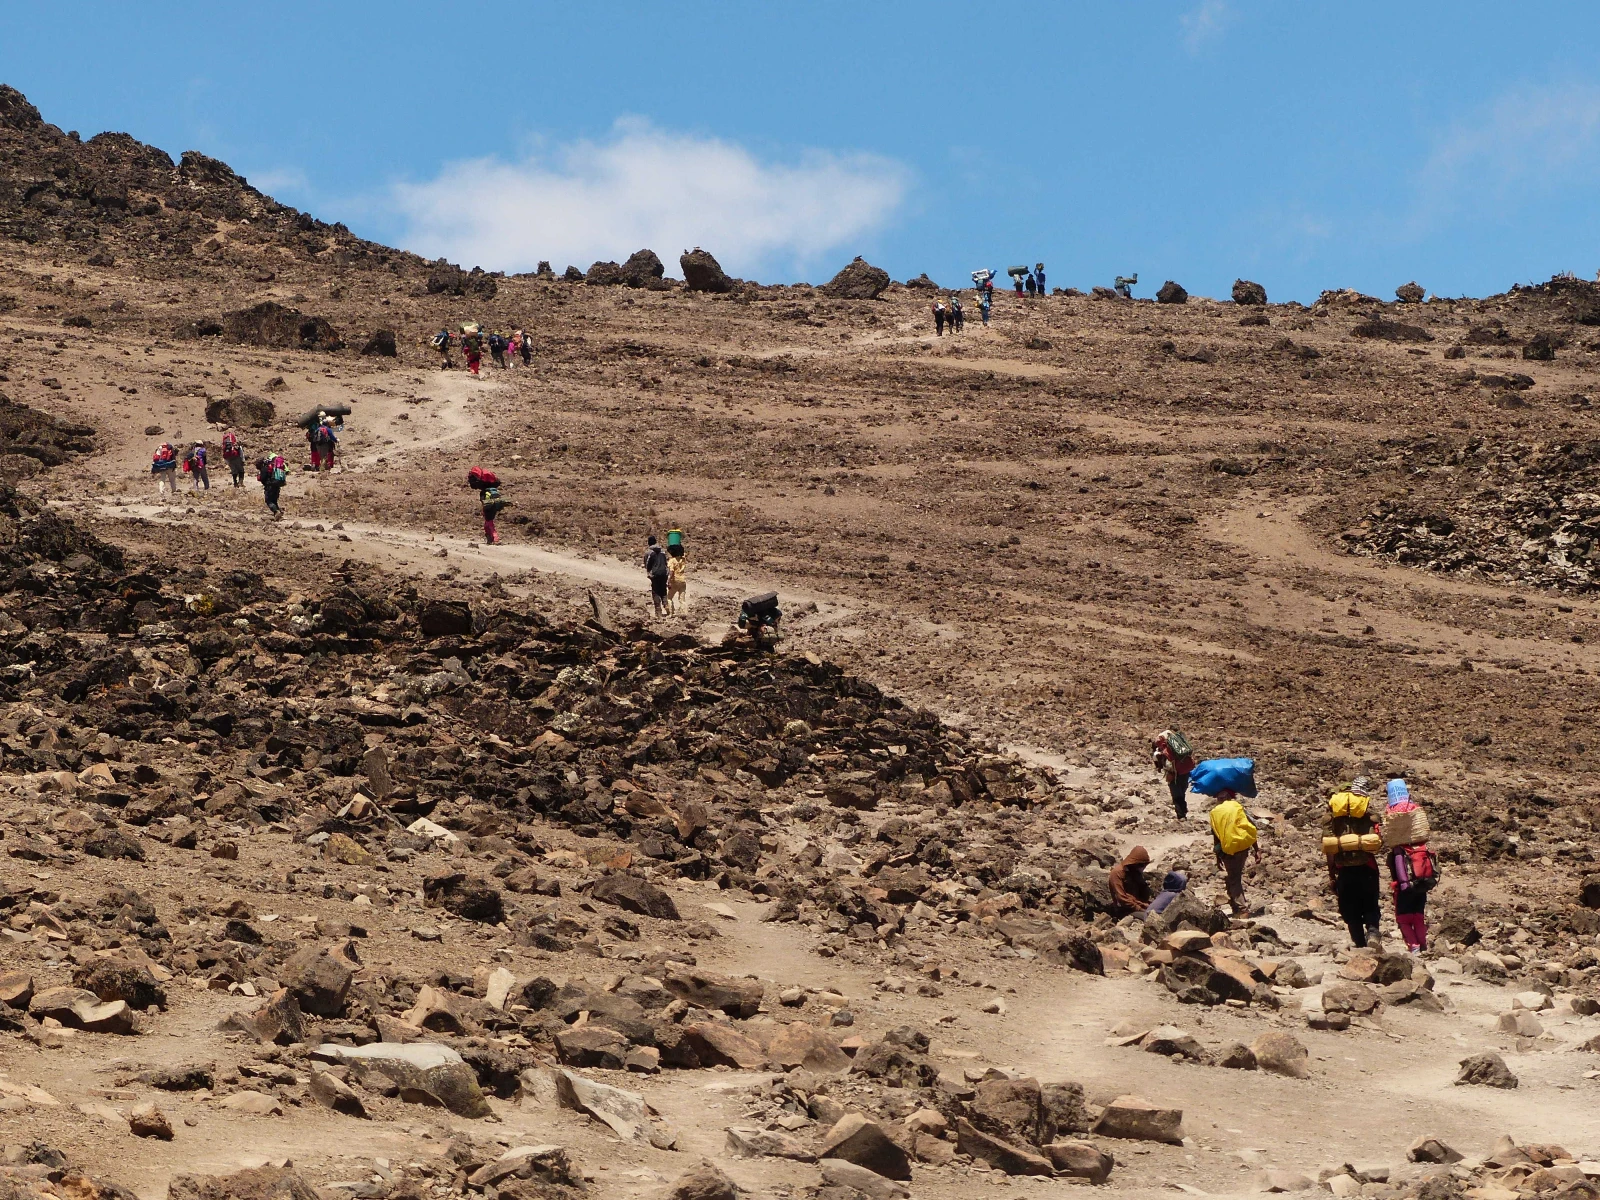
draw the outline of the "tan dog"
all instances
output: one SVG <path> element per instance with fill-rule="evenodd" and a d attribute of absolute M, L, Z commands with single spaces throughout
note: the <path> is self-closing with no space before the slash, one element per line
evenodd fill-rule
<path fill-rule="evenodd" d="M 681 612 L 686 614 L 688 610 L 686 572 L 686 562 L 684 556 L 669 557 L 667 592 L 667 610 L 670 615 L 676 615 Z"/>

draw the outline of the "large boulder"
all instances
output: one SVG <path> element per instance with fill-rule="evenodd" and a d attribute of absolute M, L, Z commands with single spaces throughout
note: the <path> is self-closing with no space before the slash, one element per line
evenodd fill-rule
<path fill-rule="evenodd" d="M 697 1166 L 678 1178 L 667 1193 L 666 1200 L 738 1200 L 741 1190 L 721 1169 L 708 1160 L 702 1160 Z"/>
<path fill-rule="evenodd" d="M 359 1076 L 371 1071 L 385 1076 L 399 1086 L 401 1098 L 444 1107 L 456 1115 L 471 1118 L 487 1117 L 491 1112 L 479 1086 L 476 1074 L 457 1051 L 448 1046 L 431 1042 L 393 1043 L 378 1042 L 361 1046 L 319 1045 L 312 1055 L 315 1059 L 349 1066 Z"/>
<path fill-rule="evenodd" d="M 1228 929 L 1229 917 L 1188 890 L 1175 897 L 1164 911 L 1149 918 L 1143 925 L 1142 936 L 1146 942 L 1158 945 L 1170 934 L 1181 929 L 1191 929 L 1214 935 Z"/>
<path fill-rule="evenodd" d="M 233 342 L 262 347 L 333 352 L 342 349 L 345 343 L 330 323 L 322 317 L 310 316 L 273 301 L 265 301 L 249 308 L 223 314 L 223 337 Z"/>
<path fill-rule="evenodd" d="M 168 1185 L 167 1200 L 319 1200 L 318 1190 L 287 1167 L 262 1166 L 223 1176 L 176 1175 Z"/>
<path fill-rule="evenodd" d="M 979 1083 L 969 1106 L 969 1115 L 972 1125 L 982 1132 L 1017 1144 L 1036 1144 L 1041 1141 L 1042 1091 L 1036 1078 L 987 1080 Z"/>
<path fill-rule="evenodd" d="M 963 1118 L 956 1121 L 957 1151 L 984 1162 L 1008 1175 L 1054 1176 L 1055 1169 L 1051 1162 L 1030 1148 L 1010 1142 L 976 1128 L 970 1121 Z"/>
<path fill-rule="evenodd" d="M 664 265 L 655 252 L 649 249 L 639 249 L 619 269 L 619 282 L 629 287 L 642 288 L 656 286 L 662 284 L 664 273 Z"/>
<path fill-rule="evenodd" d="M 1091 1131 L 1097 1135 L 1135 1140 L 1147 1140 L 1181 1145 L 1183 1138 L 1183 1110 L 1159 1106 L 1134 1095 L 1125 1095 L 1115 1099 L 1105 1107 Z"/>
<path fill-rule="evenodd" d="M 1167 280 L 1157 292 L 1155 298 L 1158 303 L 1167 304 L 1185 304 L 1188 298 L 1188 293 L 1182 286 L 1174 281 Z"/>
<path fill-rule="evenodd" d="M 394 331 L 387 329 L 377 329 L 362 347 L 360 353 L 364 356 L 374 356 L 397 357 L 397 345 Z"/>
<path fill-rule="evenodd" d="M 1425 289 L 1415 282 L 1411 281 L 1396 288 L 1395 293 L 1398 300 L 1403 303 L 1421 303 L 1425 297 Z"/>
<path fill-rule="evenodd" d="M 1230 293 L 1235 304 L 1261 306 L 1267 304 L 1267 294 L 1265 288 L 1258 283 L 1237 278 Z"/>
<path fill-rule="evenodd" d="M 93 993 L 103 1002 L 123 1000 L 132 1008 L 141 1011 L 154 1007 L 165 1010 L 167 1006 L 167 995 L 148 967 L 120 956 L 94 960 L 77 968 L 72 975 L 73 986 Z"/>
<path fill-rule="evenodd" d="M 302 1011 L 322 1016 L 336 1016 L 343 1013 L 347 996 L 354 974 L 350 967 L 324 950 L 309 946 L 291 956 L 278 973 L 281 981 L 289 990 Z"/>
<path fill-rule="evenodd" d="M 1518 1088 L 1518 1079 L 1510 1070 L 1501 1056 L 1491 1051 L 1460 1060 L 1460 1073 L 1455 1081 L 1456 1085 L 1474 1085 L 1505 1089 Z"/>
<path fill-rule="evenodd" d="M 615 286 L 622 283 L 621 268 L 615 261 L 609 260 L 595 261 L 584 276 L 584 282 L 590 286 Z"/>
<path fill-rule="evenodd" d="M 1589 909 L 1600 909 L 1600 874 L 1592 874 L 1584 877 L 1580 885 L 1578 897 L 1579 904 Z"/>
<path fill-rule="evenodd" d="M 1306 1078 L 1309 1074 L 1309 1056 L 1307 1048 L 1291 1035 L 1285 1032 L 1267 1032 L 1258 1037 L 1250 1048 L 1259 1069 L 1294 1078 Z"/>
<path fill-rule="evenodd" d="M 1112 1155 L 1087 1142 L 1069 1140 L 1048 1144 L 1042 1148 L 1058 1175 L 1070 1178 L 1082 1178 L 1095 1185 L 1105 1184 L 1116 1162 Z"/>
<path fill-rule="evenodd" d="M 273 402 L 257 396 L 241 393 L 208 401 L 205 411 L 205 419 L 208 423 L 241 428 L 261 428 L 271 425 L 276 419 L 276 410 Z"/>
<path fill-rule="evenodd" d="M 726 275 L 713 255 L 697 247 L 692 251 L 684 252 L 680 257 L 680 267 L 688 290 L 712 293 L 728 293 L 735 285 L 735 281 Z"/>
<path fill-rule="evenodd" d="M 473 296 L 485 299 L 494 298 L 498 289 L 497 280 L 477 266 L 468 272 L 440 258 L 434 263 L 427 280 L 426 286 L 428 293 L 456 296 Z"/>
<path fill-rule="evenodd" d="M 818 290 L 822 295 L 836 299 L 868 300 L 875 299 L 890 286 L 891 280 L 887 272 L 866 262 L 862 257 L 858 256 Z"/>
<path fill-rule="evenodd" d="M 603 877 L 595 883 L 590 894 L 594 900 L 617 906 L 627 911 L 664 920 L 680 920 L 680 915 L 671 896 L 655 884 L 626 873 L 620 872 Z"/>
<path fill-rule="evenodd" d="M 730 1016 L 743 1019 L 755 1016 L 759 1009 L 764 992 L 763 986 L 759 980 L 730 978 L 696 967 L 688 967 L 681 964 L 669 964 L 662 981 L 666 991 L 694 1006 L 710 1010 L 720 1010 Z"/>
<path fill-rule="evenodd" d="M 818 1154 L 820 1158 L 841 1160 L 861 1166 L 889 1179 L 907 1181 L 912 1178 L 910 1160 L 905 1150 L 895 1142 L 879 1124 L 857 1113 L 850 1113 L 839 1119 L 826 1135 Z"/>

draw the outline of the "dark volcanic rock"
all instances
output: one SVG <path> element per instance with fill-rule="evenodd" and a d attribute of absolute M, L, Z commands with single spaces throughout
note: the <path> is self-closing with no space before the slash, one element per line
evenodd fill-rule
<path fill-rule="evenodd" d="M 1235 304 L 1260 306 L 1267 304 L 1267 295 L 1264 287 L 1258 283 L 1241 279 L 1237 279 L 1233 285 L 1231 295 Z"/>
<path fill-rule="evenodd" d="M 1556 357 L 1556 352 L 1559 343 L 1557 338 L 1546 332 L 1540 332 L 1530 339 L 1523 347 L 1522 356 L 1525 360 L 1534 361 L 1553 361 Z"/>
<path fill-rule="evenodd" d="M 469 272 L 440 258 L 434 265 L 427 276 L 426 287 L 428 293 L 491 299 L 498 293 L 498 282 L 493 276 L 484 272 L 481 267 L 475 267 Z"/>
<path fill-rule="evenodd" d="M 257 396 L 240 393 L 209 401 L 205 410 L 205 419 L 208 423 L 241 428 L 261 428 L 271 425 L 276 419 L 276 410 L 273 402 Z"/>
<path fill-rule="evenodd" d="M 818 290 L 822 295 L 839 299 L 868 300 L 875 299 L 891 284 L 890 276 L 881 269 L 873 266 L 858 256 Z"/>
<path fill-rule="evenodd" d="M 618 270 L 618 282 L 626 286 L 637 288 L 651 287 L 662 283 L 664 274 L 664 265 L 654 251 L 646 248 L 636 251 Z"/>
<path fill-rule="evenodd" d="M 1461 1060 L 1460 1065 L 1461 1070 L 1456 1081 L 1456 1085 L 1475 1085 L 1514 1090 L 1518 1085 L 1518 1080 L 1498 1053 L 1487 1052 Z"/>
<path fill-rule="evenodd" d="M 1403 303 L 1421 303 L 1424 299 L 1426 294 L 1424 289 L 1413 280 L 1396 288 L 1395 293 L 1398 300 Z"/>
<path fill-rule="evenodd" d="M 376 356 L 397 357 L 397 351 L 396 336 L 393 330 L 380 329 L 375 331 L 363 346 L 360 352 L 363 356 Z"/>
<path fill-rule="evenodd" d="M 223 336 L 233 342 L 264 347 L 327 351 L 332 352 L 343 348 L 344 342 L 326 319 L 307 315 L 273 301 L 266 301 L 246 309 L 225 314 L 223 318 Z"/>
<path fill-rule="evenodd" d="M 1352 336 L 1397 342 L 1430 342 L 1434 340 L 1433 335 L 1420 327 L 1399 322 L 1390 321 L 1376 316 L 1353 327 L 1351 331 Z"/>
<path fill-rule="evenodd" d="M 604 877 L 596 882 L 591 892 L 593 898 L 638 914 L 669 920 L 680 920 L 678 911 L 670 895 L 654 884 L 625 873 L 617 873 Z"/>
<path fill-rule="evenodd" d="M 712 293 L 725 293 L 731 291 L 735 285 L 735 281 L 724 273 L 717 260 L 708 252 L 697 247 L 692 251 L 684 252 L 680 257 L 680 267 L 688 290 Z"/>
<path fill-rule="evenodd" d="M 615 261 L 606 260 L 593 263 L 584 277 L 584 282 L 591 286 L 616 286 L 622 283 L 622 268 Z"/>
<path fill-rule="evenodd" d="M 1158 303 L 1169 304 L 1185 304 L 1188 298 L 1188 293 L 1182 286 L 1174 281 L 1167 280 L 1157 292 L 1155 298 Z"/>

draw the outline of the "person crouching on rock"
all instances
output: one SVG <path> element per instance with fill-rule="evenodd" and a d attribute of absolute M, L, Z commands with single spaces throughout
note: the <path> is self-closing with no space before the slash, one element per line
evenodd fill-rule
<path fill-rule="evenodd" d="M 1112 916 L 1118 918 L 1135 913 L 1141 913 L 1151 904 L 1151 894 L 1149 884 L 1144 875 L 1145 867 L 1150 863 L 1150 855 L 1144 846 L 1134 846 L 1124 859 L 1110 870 L 1109 883 L 1112 899 Z"/>

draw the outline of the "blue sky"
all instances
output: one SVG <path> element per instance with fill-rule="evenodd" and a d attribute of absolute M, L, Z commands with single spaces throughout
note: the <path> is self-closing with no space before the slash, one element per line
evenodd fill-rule
<path fill-rule="evenodd" d="M 1412 277 L 1440 294 L 1484 294 L 1569 269 L 1590 277 L 1600 265 L 1595 220 L 1600 179 L 1600 6 L 1592 4 L 1350 3 L 1322 5 L 1246 0 L 1184 0 L 1180 3 L 713 2 L 243 5 L 66 3 L 46 21 L 7 20 L 0 44 L 0 80 L 23 90 L 62 129 L 127 131 L 174 154 L 194 148 L 224 159 L 274 196 L 373 238 L 495 270 L 621 257 L 648 243 L 670 264 L 692 243 L 714 251 L 730 271 L 767 281 L 821 280 L 858 252 L 902 278 L 924 271 L 953 284 L 975 267 L 1045 260 L 1052 285 L 1087 287 L 1136 270 L 1145 296 L 1170 277 L 1201 294 L 1224 295 L 1238 274 L 1263 282 L 1274 299 L 1313 299 L 1322 288 L 1350 286 L 1385 296 Z"/>

